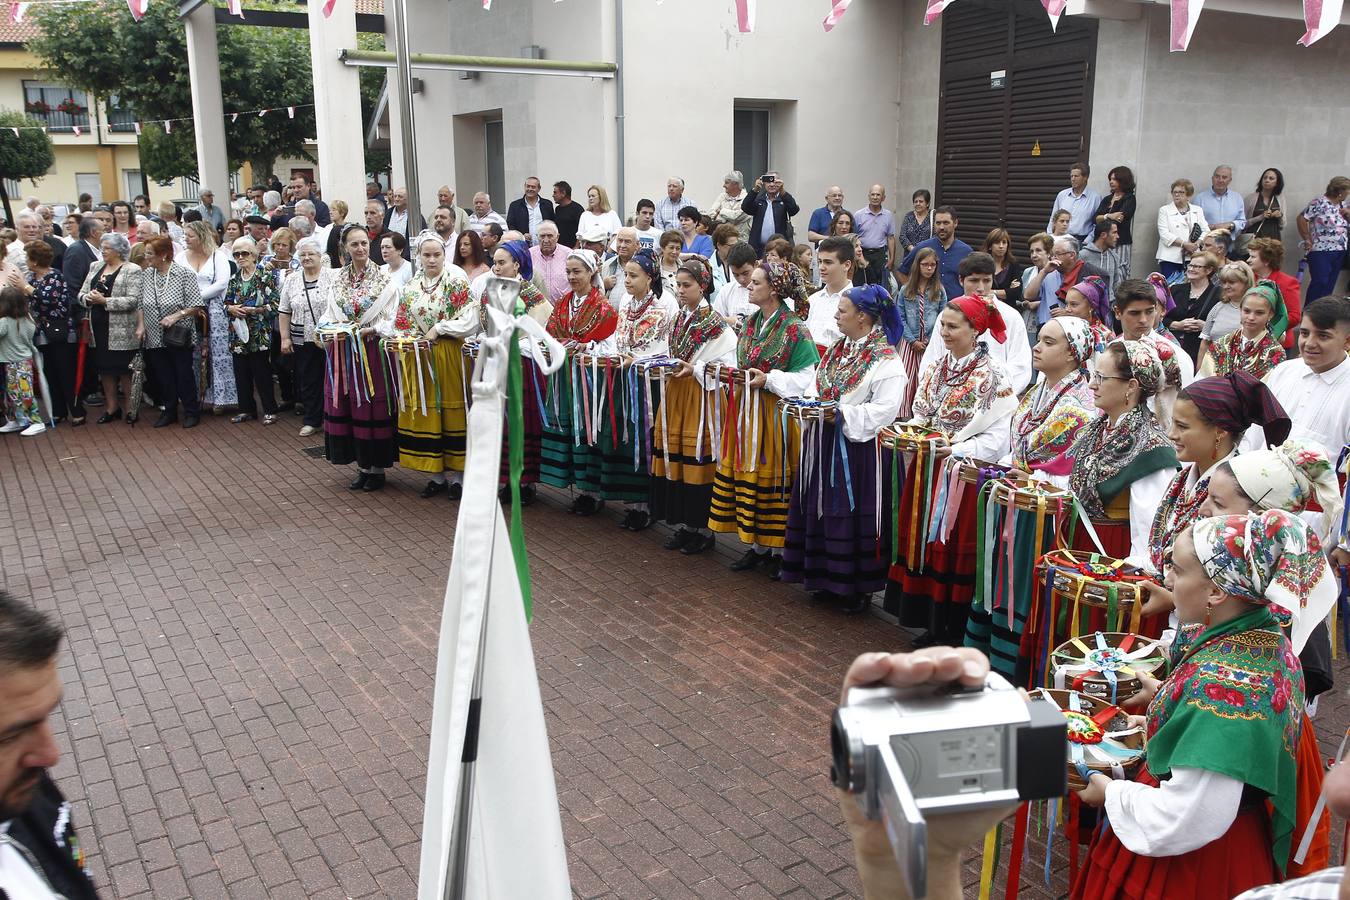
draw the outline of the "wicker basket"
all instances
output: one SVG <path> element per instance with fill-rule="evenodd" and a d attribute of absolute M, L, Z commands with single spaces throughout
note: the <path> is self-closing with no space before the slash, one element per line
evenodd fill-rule
<path fill-rule="evenodd" d="M 1115 778 L 1132 779 L 1143 764 L 1145 735 L 1142 729 L 1132 730 L 1125 711 L 1098 698 L 1079 692 L 1041 688 L 1032 693 L 1046 698 L 1064 713 L 1069 722 L 1068 755 L 1068 788 L 1073 792 L 1087 786 L 1074 756 L 1079 755 L 1087 769 Z M 1072 701 L 1076 697 L 1080 712 L 1072 712 Z"/>
<path fill-rule="evenodd" d="M 716 380 L 726 383 L 735 382 L 744 385 L 744 377 L 741 370 L 733 366 L 727 366 L 714 362 L 704 363 L 705 381 L 709 382 Z"/>
<path fill-rule="evenodd" d="M 995 463 L 991 463 L 976 459 L 962 459 L 957 462 L 959 479 L 967 484 L 980 485 L 996 478 L 1002 478 L 1007 474 L 1008 469 Z"/>
<path fill-rule="evenodd" d="M 825 410 L 833 410 L 837 406 L 836 402 L 802 398 L 780 398 L 777 403 L 777 411 L 780 416 L 786 415 L 790 420 L 803 422 L 823 421 Z"/>
<path fill-rule="evenodd" d="M 1073 689 L 1113 704 L 1129 698 L 1141 688 L 1139 673 L 1154 676 L 1167 664 L 1165 652 L 1158 641 L 1128 632 L 1099 632 L 1067 640 L 1052 652 L 1048 680 L 1057 689 Z"/>
<path fill-rule="evenodd" d="M 1131 612 L 1134 606 L 1142 607 L 1147 598 L 1146 585 L 1153 583 L 1137 569 L 1126 565 L 1123 561 L 1093 553 L 1068 550 L 1054 550 L 1044 555 L 1037 563 L 1037 580 L 1040 591 L 1045 589 L 1050 570 L 1054 569 L 1053 590 L 1060 600 L 1072 603 L 1076 601 L 1095 607 L 1109 609 L 1114 602 L 1120 613 Z"/>
<path fill-rule="evenodd" d="M 1032 480 L 1024 475 L 1016 475 L 1009 473 L 992 486 L 989 502 L 1005 506 L 1011 496 L 1014 505 L 1017 509 L 1033 513 L 1039 509 L 1042 500 L 1049 504 L 1056 504 L 1070 500 L 1072 495 L 1069 491 L 1058 488 L 1048 482 Z"/>
<path fill-rule="evenodd" d="M 943 433 L 919 426 L 915 426 L 904 423 L 895 423 L 882 429 L 879 433 L 881 442 L 896 450 L 907 452 L 917 452 L 926 447 L 936 448 L 949 446 L 949 438 Z"/>

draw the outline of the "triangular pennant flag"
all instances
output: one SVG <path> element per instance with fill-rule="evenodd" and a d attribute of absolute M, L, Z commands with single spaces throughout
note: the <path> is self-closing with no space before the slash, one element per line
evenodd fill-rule
<path fill-rule="evenodd" d="M 939 16 L 954 0 L 928 0 L 925 11 L 924 20 L 924 24 L 929 24 Z"/>
<path fill-rule="evenodd" d="M 133 125 L 135 133 L 139 137 L 142 133 L 142 126 L 140 122 L 134 122 Z"/>
<path fill-rule="evenodd" d="M 1171 0 L 1170 33 L 1170 48 L 1172 52 L 1185 51 L 1188 46 L 1204 4 L 1204 0 Z"/>
<path fill-rule="evenodd" d="M 12 22 L 17 23 L 22 22 L 30 3 L 22 2 L 11 3 L 10 10 L 10 15 Z"/>
<path fill-rule="evenodd" d="M 82 132 L 81 126 L 77 125 L 72 126 L 74 136 L 81 136 Z"/>
<path fill-rule="evenodd" d="M 231 114 L 231 121 L 232 123 L 236 122 L 238 117 L 239 113 L 236 112 Z"/>
<path fill-rule="evenodd" d="M 245 18 L 242 6 L 242 0 L 227 0 L 227 7 L 230 14 L 235 15 L 242 19 Z"/>
<path fill-rule="evenodd" d="M 757 0 L 736 0 L 737 28 L 740 33 L 753 33 L 757 15 Z"/>
<path fill-rule="evenodd" d="M 148 7 L 148 0 L 127 0 L 128 6 L 135 21 L 139 22 L 143 17 Z"/>
<path fill-rule="evenodd" d="M 1042 5 L 1049 17 L 1052 29 L 1052 32 L 1057 32 L 1057 26 L 1067 4 L 1067 0 L 1041 0 Z"/>
<path fill-rule="evenodd" d="M 852 1 L 853 0 L 832 0 L 832 8 L 823 21 L 823 27 L 826 32 L 830 32 L 839 22 L 843 17 Z"/>
<path fill-rule="evenodd" d="M 336 0 L 324 0 L 322 11 L 325 17 L 331 17 L 335 4 Z"/>
<path fill-rule="evenodd" d="M 482 0 L 482 9 L 489 12 L 491 8 L 492 0 Z"/>
<path fill-rule="evenodd" d="M 1335 28 L 1341 18 L 1344 0 L 1303 0 L 1304 16 L 1307 31 L 1297 42 L 1304 46 L 1310 46 Z"/>
<path fill-rule="evenodd" d="M 295 118 L 295 108 L 296 107 L 292 106 L 287 107 L 288 116 L 291 120 Z"/>
<path fill-rule="evenodd" d="M 14 134 L 16 138 L 20 137 L 20 132 L 18 127 L 11 127 L 11 130 Z"/>
<path fill-rule="evenodd" d="M 172 125 L 172 120 L 165 120 L 164 125 L 164 130 L 166 134 L 171 133 Z"/>

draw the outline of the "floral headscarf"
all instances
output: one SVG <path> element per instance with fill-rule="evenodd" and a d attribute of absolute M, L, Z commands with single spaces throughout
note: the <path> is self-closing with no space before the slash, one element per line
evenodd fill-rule
<path fill-rule="evenodd" d="M 1090 323 L 1080 318 L 1074 316 L 1062 315 L 1051 320 L 1059 325 L 1064 332 L 1068 346 L 1079 368 L 1085 367 L 1089 358 L 1093 355 L 1096 339 Z"/>
<path fill-rule="evenodd" d="M 778 297 L 794 309 L 800 317 L 805 318 L 802 313 L 808 296 L 806 281 L 799 267 L 793 262 L 784 263 L 773 260 L 766 260 L 759 264 L 767 275 L 769 286 Z"/>
<path fill-rule="evenodd" d="M 698 286 L 705 298 L 708 296 L 712 282 L 712 273 L 707 263 L 699 257 L 691 257 L 682 261 L 677 269 L 677 273 L 683 272 L 692 278 Z"/>
<path fill-rule="evenodd" d="M 1146 281 L 1153 287 L 1158 304 L 1162 306 L 1164 314 L 1175 310 L 1176 304 L 1166 280 L 1160 273 L 1155 272 L 1149 274 Z"/>
<path fill-rule="evenodd" d="M 663 286 L 663 280 L 660 276 L 660 263 L 652 249 L 644 248 L 634 254 L 631 260 L 649 277 L 651 283 L 650 290 L 658 297 L 662 296 Z M 646 298 L 634 298 L 640 300 Z"/>
<path fill-rule="evenodd" d="M 950 300 L 948 306 L 958 308 L 979 335 L 988 332 L 999 344 L 1005 343 L 1007 337 L 1006 326 L 1001 313 L 993 301 L 983 296 L 975 295 L 965 295 Z"/>
<path fill-rule="evenodd" d="M 1322 533 L 1329 534 L 1339 519 L 1342 501 L 1336 474 L 1327 455 L 1315 445 L 1297 440 L 1288 440 L 1278 447 L 1240 454 L 1229 459 L 1226 465 L 1241 489 L 1259 510 L 1278 509 L 1296 513 L 1305 510 L 1310 500 L 1315 498 L 1322 511 Z"/>
<path fill-rule="evenodd" d="M 1196 553 L 1210 580 L 1224 593 L 1258 604 L 1269 604 L 1278 621 L 1291 623 L 1291 643 L 1299 653 L 1315 625 L 1325 618 L 1337 599 L 1336 583 L 1317 536 L 1305 522 L 1285 510 L 1267 510 L 1243 515 L 1208 518 L 1198 521 L 1191 530 Z"/>
<path fill-rule="evenodd" d="M 1143 398 L 1153 397 L 1164 387 L 1166 377 L 1163 364 L 1152 342 L 1120 339 L 1112 343 L 1118 343 L 1124 347 L 1130 371 L 1130 377 L 1134 378 L 1140 385 Z"/>

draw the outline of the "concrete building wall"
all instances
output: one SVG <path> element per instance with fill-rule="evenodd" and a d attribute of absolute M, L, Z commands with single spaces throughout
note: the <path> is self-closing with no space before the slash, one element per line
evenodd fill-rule
<path fill-rule="evenodd" d="M 1299 19 L 1262 17 L 1206 9 L 1186 53 L 1169 53 L 1169 19 L 1166 7 L 1142 7 L 1138 19 L 1100 21 L 1090 158 L 1093 186 L 1102 189 L 1110 166 L 1125 164 L 1134 169 L 1139 185 L 1135 235 L 1135 269 L 1149 272 L 1156 248 L 1156 214 L 1168 200 L 1168 184 L 1178 176 L 1191 179 L 1198 192 L 1208 188 L 1213 167 L 1225 163 L 1234 167 L 1234 189 L 1249 194 L 1265 167 L 1280 167 L 1286 179 L 1287 248 L 1297 244 L 1294 214 L 1323 190 L 1331 176 L 1350 173 L 1350 99 L 1344 89 L 1350 73 L 1350 34 L 1344 26 L 1309 49 L 1295 45 L 1305 28 Z M 1286 269 L 1297 269 L 1297 254 L 1288 253 Z"/>
<path fill-rule="evenodd" d="M 933 191 L 936 179 L 939 91 L 942 31 L 941 17 L 930 25 L 923 25 L 924 0 L 904 0 L 900 25 L 899 109 L 895 190 L 890 193 L 890 203 L 902 213 L 910 208 L 909 199 L 915 190 L 923 188 Z"/>

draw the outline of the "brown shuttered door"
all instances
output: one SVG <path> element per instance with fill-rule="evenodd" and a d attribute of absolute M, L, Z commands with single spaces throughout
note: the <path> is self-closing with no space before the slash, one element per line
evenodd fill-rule
<path fill-rule="evenodd" d="M 1015 253 L 1024 260 L 1026 239 L 1045 227 L 1055 195 L 1068 184 L 1068 167 L 1088 156 L 1097 25 L 1095 20 L 1064 15 L 1055 34 L 1040 2 L 985 3 L 980 0 L 963 0 L 943 12 L 943 54 L 940 102 L 936 202 L 956 207 L 959 218 L 958 236 L 978 249 L 990 229 L 1002 225 L 1012 233 Z M 1001 85 L 995 83 L 993 73 L 1004 71 Z"/>

